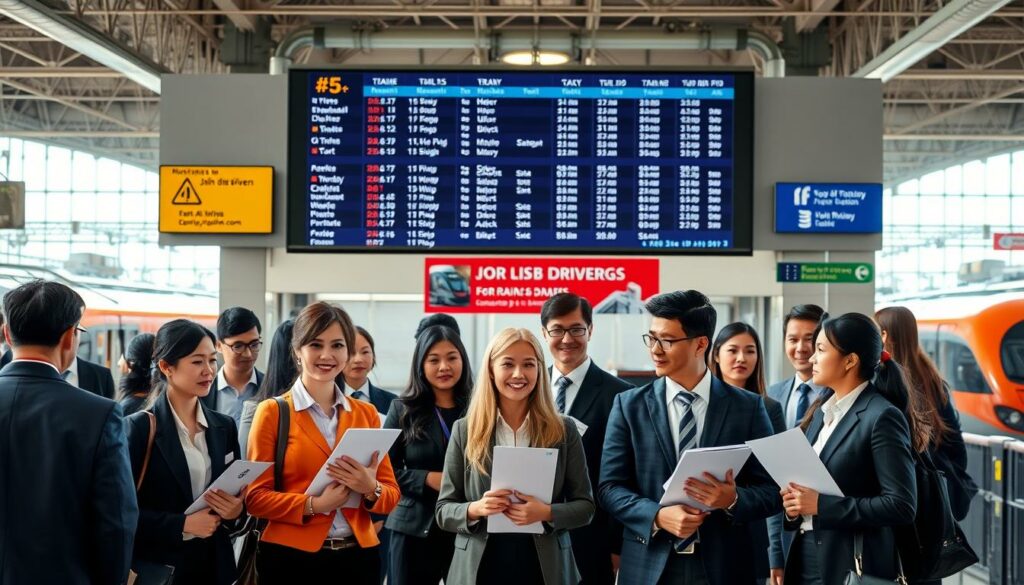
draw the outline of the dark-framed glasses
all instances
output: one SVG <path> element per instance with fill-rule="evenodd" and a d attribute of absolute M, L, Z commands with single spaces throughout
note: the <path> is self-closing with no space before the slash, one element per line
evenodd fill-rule
<path fill-rule="evenodd" d="M 587 334 L 589 328 L 581 326 L 568 327 L 570 328 L 555 327 L 545 331 L 553 338 L 563 338 L 567 331 L 571 337 L 581 337 Z"/>
<path fill-rule="evenodd" d="M 642 337 L 643 341 L 647 348 L 652 349 L 656 347 L 656 345 L 660 345 L 663 351 L 669 351 L 673 344 L 684 341 L 688 341 L 698 338 L 702 336 L 697 336 L 674 339 L 660 339 L 648 334 L 643 334 Z"/>
<path fill-rule="evenodd" d="M 249 343 L 240 342 L 236 342 L 227 346 L 236 354 L 243 354 L 248 349 L 251 353 L 255 354 L 259 352 L 262 346 L 262 340 L 256 340 Z"/>

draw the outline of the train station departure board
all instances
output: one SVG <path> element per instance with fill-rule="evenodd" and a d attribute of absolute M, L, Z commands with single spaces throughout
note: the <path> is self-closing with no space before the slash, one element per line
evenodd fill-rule
<path fill-rule="evenodd" d="M 752 72 L 615 71 L 587 69 L 577 70 L 291 70 L 289 84 L 289 248 L 294 250 L 492 253 L 745 253 L 752 249 Z"/>

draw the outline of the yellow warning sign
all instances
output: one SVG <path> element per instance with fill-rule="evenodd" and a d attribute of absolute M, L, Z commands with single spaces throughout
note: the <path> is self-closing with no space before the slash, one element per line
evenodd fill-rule
<path fill-rule="evenodd" d="M 210 234 L 227 233 L 246 234 L 271 233 L 273 209 L 273 166 L 175 166 L 165 165 L 160 167 L 160 208 L 159 229 L 160 233 L 197 233 Z"/>

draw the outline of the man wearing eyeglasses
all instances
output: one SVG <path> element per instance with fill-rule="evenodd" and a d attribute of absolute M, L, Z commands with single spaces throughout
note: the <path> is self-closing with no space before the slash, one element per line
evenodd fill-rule
<path fill-rule="evenodd" d="M 673 472 L 682 453 L 689 449 L 733 445 L 772 435 L 772 427 L 761 396 L 725 384 L 710 374 L 705 359 L 718 316 L 707 297 L 695 290 L 666 293 L 650 299 L 645 306 L 652 318 L 649 332 L 641 337 L 650 352 L 658 378 L 645 386 L 617 395 L 610 415 L 602 457 L 599 501 L 624 527 L 619 585 L 683 584 L 692 585 L 753 585 L 758 582 L 758 567 L 767 567 L 767 550 L 754 536 L 753 526 L 764 532 L 764 519 L 782 509 L 778 488 L 757 461 L 751 457 L 742 469 L 732 470 L 723 477 L 704 476 L 686 480 L 685 495 L 705 508 L 683 505 L 660 506 L 665 483 Z"/>
<path fill-rule="evenodd" d="M 224 311 L 219 317 L 217 323 L 217 348 L 223 359 L 223 364 L 207 396 L 202 399 L 207 407 L 233 417 L 238 425 L 240 422 L 244 401 L 254 399 L 258 389 L 263 380 L 263 373 L 256 370 L 256 363 L 261 347 L 261 324 L 254 311 L 241 307 L 233 307 Z"/>
<path fill-rule="evenodd" d="M 588 345 L 593 332 L 592 307 L 587 300 L 573 293 L 561 293 L 548 298 L 541 310 L 542 335 L 548 344 L 553 360 L 551 375 L 552 387 L 556 400 L 556 407 L 561 414 L 573 417 L 587 427 L 582 438 L 589 475 L 595 494 L 600 472 L 601 452 L 608 418 L 615 396 L 632 386 L 598 367 L 588 355 Z M 610 519 L 607 512 L 599 507 L 590 525 L 573 530 L 570 534 L 574 555 L 583 585 L 610 585 L 614 584 L 622 535 L 622 527 Z"/>

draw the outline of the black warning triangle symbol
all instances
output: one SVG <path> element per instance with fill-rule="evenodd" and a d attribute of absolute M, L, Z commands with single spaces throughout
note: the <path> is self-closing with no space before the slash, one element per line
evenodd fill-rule
<path fill-rule="evenodd" d="M 196 190 L 192 184 L 189 178 L 186 178 L 175 194 L 171 203 L 174 205 L 200 205 L 202 202 Z"/>

